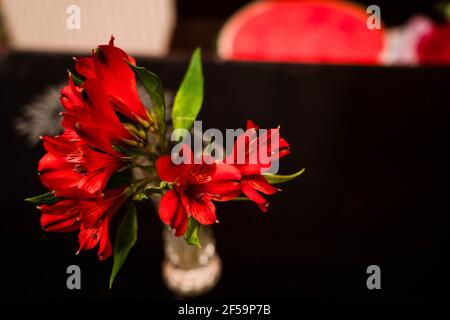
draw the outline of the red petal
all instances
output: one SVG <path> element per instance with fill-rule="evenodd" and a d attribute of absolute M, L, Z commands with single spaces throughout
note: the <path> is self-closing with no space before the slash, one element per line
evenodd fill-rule
<path fill-rule="evenodd" d="M 59 198 L 67 198 L 83 200 L 87 200 L 89 199 L 99 201 L 102 199 L 101 195 L 97 194 L 92 194 L 84 190 L 76 188 L 71 188 L 67 189 L 59 189 L 55 191 L 55 196 Z"/>
<path fill-rule="evenodd" d="M 172 222 L 180 203 L 177 193 L 173 190 L 168 190 L 162 197 L 160 201 L 159 208 L 159 215 L 161 219 L 164 223 L 168 225 L 172 225 Z"/>
<path fill-rule="evenodd" d="M 88 78 L 83 85 L 88 98 L 82 96 L 80 89 L 74 85 L 71 79 L 69 79 L 69 86 L 63 87 L 61 101 L 67 112 L 63 113 L 64 117 L 62 123 L 64 128 L 76 131 L 79 136 L 89 144 L 106 152 L 113 154 L 114 152 L 111 146 L 112 142 L 123 144 L 123 139 L 133 139 L 132 135 L 126 130 L 120 122 L 111 105 L 108 101 L 105 94 L 100 80 L 95 78 Z"/>
<path fill-rule="evenodd" d="M 65 162 L 63 159 L 55 157 L 48 153 L 40 160 L 38 167 L 41 182 L 48 188 L 51 190 L 68 189 L 77 187 L 78 183 L 79 183 L 80 175 L 74 172 L 74 168 L 73 164 Z"/>
<path fill-rule="evenodd" d="M 199 223 L 206 225 L 213 224 L 216 220 L 215 207 L 213 203 L 210 198 L 206 196 L 198 198 L 188 197 L 186 195 L 182 195 L 182 202 L 187 212 L 193 216 Z"/>
<path fill-rule="evenodd" d="M 63 232 L 70 232 L 76 230 L 80 227 L 80 212 L 76 209 L 77 201 L 75 200 L 63 200 L 51 205 L 42 205 L 41 208 L 42 212 L 41 219 L 41 225 L 46 231 Z"/>
<path fill-rule="evenodd" d="M 236 181 L 218 181 L 212 180 L 214 181 L 209 182 L 203 186 L 200 190 L 203 192 L 212 196 L 214 200 L 219 201 L 228 201 L 237 197 L 241 193 L 241 189 L 240 182 Z"/>
<path fill-rule="evenodd" d="M 80 201 L 79 207 L 82 214 L 82 221 L 79 235 L 80 249 L 78 250 L 86 250 L 94 248 L 99 243 L 98 253 L 99 259 L 102 260 L 107 259 L 112 253 L 112 249 L 109 238 L 109 222 L 126 199 L 121 188 L 106 191 L 105 197 L 99 201 Z"/>
<path fill-rule="evenodd" d="M 172 227 L 176 229 L 175 236 L 183 236 L 186 231 L 188 223 L 188 215 L 184 207 L 180 201 L 175 216 L 175 220 Z"/>
<path fill-rule="evenodd" d="M 111 256 L 112 254 L 112 247 L 109 236 L 109 225 L 110 217 L 108 216 L 102 223 L 101 227 L 99 245 L 98 250 L 98 254 L 99 260 L 105 260 Z"/>
<path fill-rule="evenodd" d="M 232 199 L 236 197 L 241 193 L 240 186 L 240 181 L 241 175 L 239 169 L 231 165 L 223 164 L 217 164 L 215 173 L 214 173 L 212 181 L 208 182 L 201 188 L 201 192 L 209 194 L 213 196 L 214 200 L 221 201 L 227 201 Z"/>
<path fill-rule="evenodd" d="M 93 60 L 91 57 L 84 57 L 82 58 L 78 58 L 76 59 L 75 68 L 77 72 L 85 78 L 91 78 L 95 77 L 95 72 Z"/>
<path fill-rule="evenodd" d="M 242 192 L 251 200 L 256 203 L 263 212 L 265 212 L 269 209 L 267 209 L 268 203 L 258 192 L 244 181 L 241 186 L 242 188 Z"/>
<path fill-rule="evenodd" d="M 88 227 L 81 225 L 80 231 L 78 236 L 79 240 L 79 251 L 93 249 L 97 244 L 99 242 L 101 229 L 98 226 Z"/>
<path fill-rule="evenodd" d="M 104 153 L 96 151 L 81 142 L 76 134 L 71 131 L 66 130 L 63 136 L 49 137 L 44 137 L 44 146 L 49 153 L 44 156 L 39 163 L 40 178 L 44 185 L 53 190 L 76 188 L 84 189 L 90 193 L 95 193 L 103 190 L 107 182 L 113 173 L 123 165 L 117 157 Z"/>
<path fill-rule="evenodd" d="M 284 138 L 280 137 L 279 141 L 279 145 L 280 149 L 283 148 L 289 148 L 289 144 L 288 143 Z"/>
<path fill-rule="evenodd" d="M 135 60 L 121 49 L 114 46 L 114 38 L 112 36 L 108 45 L 102 45 L 98 47 L 98 51 L 93 51 L 92 57 L 80 58 L 76 59 L 76 68 L 77 72 L 87 79 L 101 78 L 104 90 L 108 95 L 108 99 L 115 104 L 117 111 L 132 119 L 139 117 L 145 120 L 147 117 L 146 109 L 140 100 L 136 88 L 136 80 L 133 72 L 126 62 L 127 60 L 132 64 L 136 64 Z"/>
<path fill-rule="evenodd" d="M 188 219 L 188 215 L 184 207 L 179 198 L 178 194 L 173 190 L 168 190 L 163 196 L 160 202 L 159 209 L 159 214 L 161 219 L 165 224 L 169 225 L 176 230 L 175 235 L 180 236 L 184 234 L 186 230 L 187 226 Z"/>
<path fill-rule="evenodd" d="M 240 171 L 242 176 L 255 175 L 260 175 L 261 173 L 261 165 L 257 164 L 248 164 L 244 165 L 239 165 L 238 167 Z"/>
<path fill-rule="evenodd" d="M 125 202 L 126 198 L 123 192 L 123 188 L 118 188 L 116 189 L 108 190 L 102 199 L 98 201 L 80 201 L 79 206 L 81 212 L 83 213 L 82 218 L 82 224 L 87 227 L 92 227 L 96 225 L 100 220 L 104 220 L 106 216 L 112 217 L 117 211 L 124 202 Z"/>
<path fill-rule="evenodd" d="M 221 163 L 220 164 L 216 164 L 216 168 L 213 176 L 213 180 L 236 180 L 236 181 L 241 179 L 241 174 L 240 170 L 235 167 L 236 166 Z"/>
<path fill-rule="evenodd" d="M 193 164 L 189 166 L 189 171 L 187 172 L 187 176 L 183 177 L 183 178 L 187 183 L 197 185 L 206 183 L 212 180 L 212 176 L 213 176 L 216 170 L 216 164 Z"/>
<path fill-rule="evenodd" d="M 94 63 L 97 77 L 102 79 L 104 89 L 117 111 L 129 118 L 134 119 L 138 117 L 142 119 L 149 119 L 146 110 L 139 98 L 136 87 L 136 79 L 133 71 L 127 63 L 129 56 L 122 50 L 112 45 L 103 45 L 98 48 L 101 52 L 100 59 L 98 54 L 94 54 Z"/>
<path fill-rule="evenodd" d="M 66 110 L 71 111 L 82 108 L 82 101 L 80 92 L 80 88 L 76 87 L 73 81 L 72 76 L 69 76 L 69 85 L 63 87 L 61 91 L 61 96 L 60 100 L 62 104 Z"/>
<path fill-rule="evenodd" d="M 247 131 L 249 129 L 253 129 L 253 128 L 257 130 L 259 129 L 259 126 L 254 123 L 253 121 L 249 120 L 247 120 L 247 129 L 246 127 Z"/>
<path fill-rule="evenodd" d="M 156 168 L 158 175 L 162 181 L 173 182 L 180 178 L 186 170 L 189 170 L 190 165 L 181 164 L 176 166 L 172 161 L 170 156 L 166 155 L 158 158 L 156 164 Z"/>
<path fill-rule="evenodd" d="M 93 114 L 95 124 L 100 125 L 102 130 L 106 130 L 112 137 L 131 139 L 133 138 L 128 131 L 124 128 L 116 114 L 110 102 L 108 102 L 106 89 L 103 84 L 107 80 L 100 78 L 93 78 L 85 81 L 83 85 L 87 92 L 89 104 L 91 108 L 95 108 Z"/>
<path fill-rule="evenodd" d="M 252 176 L 254 177 L 248 178 L 245 180 L 247 184 L 256 190 L 268 195 L 274 194 L 276 192 L 280 190 L 276 188 L 269 184 L 264 176 Z"/>

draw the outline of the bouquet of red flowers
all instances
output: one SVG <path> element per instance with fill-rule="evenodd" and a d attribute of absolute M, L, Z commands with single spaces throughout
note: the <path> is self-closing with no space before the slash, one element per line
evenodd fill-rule
<path fill-rule="evenodd" d="M 285 182 L 299 176 L 303 170 L 289 176 L 277 175 L 270 171 L 279 160 L 290 152 L 289 145 L 279 134 L 279 128 L 263 130 L 249 120 L 246 129 L 234 136 L 231 150 L 225 154 L 214 147 L 211 141 L 208 145 L 191 146 L 190 131 L 201 108 L 203 97 L 203 80 L 200 50 L 194 52 L 190 64 L 174 100 L 170 121 L 166 121 L 166 108 L 163 87 L 158 76 L 144 68 L 137 66 L 135 60 L 115 45 L 112 37 L 108 45 L 102 45 L 93 51 L 91 56 L 75 59 L 75 73 L 69 72 L 68 84 L 62 89 L 60 101 L 65 110 L 62 114 L 63 132 L 58 136 L 42 138 L 46 153 L 39 162 L 38 168 L 40 179 L 49 192 L 29 199 L 41 212 L 41 226 L 45 231 L 62 232 L 78 231 L 79 251 L 97 248 L 99 260 L 104 260 L 114 254 L 114 263 L 110 281 L 110 286 L 137 238 L 137 223 L 136 202 L 160 198 L 159 211 L 160 219 L 174 230 L 176 236 L 184 236 L 187 244 L 200 246 L 198 235 L 200 225 L 208 225 L 217 223 L 215 201 L 243 200 L 254 201 L 264 213 L 268 208 L 268 203 L 263 195 L 270 195 L 278 191 L 272 184 Z M 128 208 L 121 222 L 116 235 L 113 249 L 109 235 L 109 226 L 119 209 L 124 206 Z M 142 82 L 151 99 L 151 109 L 144 106 L 138 95 L 136 79 Z"/>

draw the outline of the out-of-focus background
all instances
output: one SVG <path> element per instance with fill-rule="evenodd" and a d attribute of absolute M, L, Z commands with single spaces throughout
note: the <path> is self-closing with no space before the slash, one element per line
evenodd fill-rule
<path fill-rule="evenodd" d="M 230 0 L 224 1 L 190 0 L 2 0 L 0 4 L 1 24 L 0 41 L 2 50 L 26 50 L 52 52 L 85 52 L 97 44 L 105 42 L 112 33 L 116 36 L 118 45 L 135 55 L 161 57 L 168 55 L 188 55 L 196 46 L 201 46 L 206 54 L 229 60 L 272 61 L 318 63 L 363 64 L 446 64 L 450 62 L 450 6 L 447 0 L 406 1 L 370 0 L 347 1 L 331 0 L 264 0 L 260 1 Z"/>

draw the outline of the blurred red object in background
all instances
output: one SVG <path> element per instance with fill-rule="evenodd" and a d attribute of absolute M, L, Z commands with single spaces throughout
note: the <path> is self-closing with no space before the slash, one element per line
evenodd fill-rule
<path fill-rule="evenodd" d="M 278 1 L 269 0 L 254 2 L 242 9 L 232 16 L 222 29 L 218 41 L 218 54 L 221 58 L 229 60 L 272 61 L 291 62 L 351 64 L 378 64 L 380 60 L 380 54 L 383 49 L 384 38 L 382 29 L 369 29 L 366 24 L 370 14 L 366 13 L 366 8 L 344 1 Z"/>
<path fill-rule="evenodd" d="M 435 25 L 429 33 L 422 38 L 418 46 L 418 56 L 420 64 L 429 65 L 450 64 L 450 23 L 443 25 Z"/>

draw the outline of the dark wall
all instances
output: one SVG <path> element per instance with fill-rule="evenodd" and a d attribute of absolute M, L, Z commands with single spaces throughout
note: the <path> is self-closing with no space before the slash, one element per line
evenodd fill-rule
<path fill-rule="evenodd" d="M 270 198 L 271 205 L 268 214 L 262 214 L 254 204 L 237 202 L 218 204 L 217 246 L 224 263 L 224 275 L 218 286 L 206 298 L 413 298 L 448 297 L 449 236 L 449 179 L 450 111 L 447 96 L 450 68 L 383 68 L 277 64 L 221 63 L 206 61 L 204 67 L 206 84 L 204 106 L 199 118 L 204 121 L 204 128 L 241 128 L 249 118 L 267 129 L 281 124 L 281 133 L 291 144 L 292 154 L 281 161 L 280 171 L 286 173 L 305 167 L 307 172 L 298 179 L 282 186 L 283 190 Z M 13 120 L 23 112 L 23 107 L 50 84 L 58 84 L 66 78 L 66 69 L 73 64 L 70 56 L 57 56 L 11 54 L 2 58 L 0 70 L 0 104 L 2 147 L 2 178 L 0 236 L 3 245 L 0 272 L 3 278 L 1 296 L 21 298 L 168 298 L 173 297 L 161 281 L 160 265 L 162 260 L 161 223 L 150 205 L 139 207 L 139 238 L 111 292 L 107 286 L 112 261 L 98 262 L 95 252 L 84 252 L 76 257 L 77 243 L 76 234 L 44 233 L 39 226 L 39 211 L 22 199 L 44 192 L 36 172 L 37 162 L 44 153 L 42 146 L 30 147 L 13 128 Z M 159 74 L 166 88 L 176 91 L 188 61 L 159 61 L 138 59 L 138 63 Z M 72 263 L 82 268 L 82 291 L 67 291 L 65 269 Z M 366 267 L 372 264 L 380 265 L 382 272 L 382 290 L 374 292 L 366 289 Z"/>

